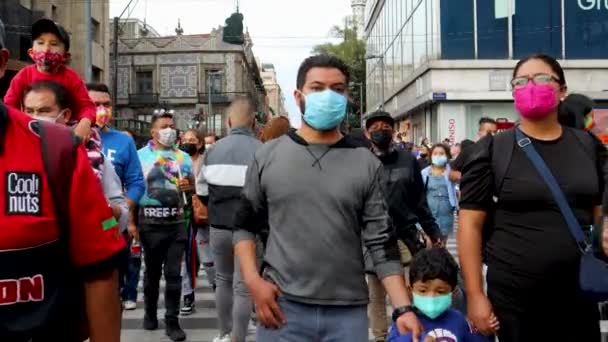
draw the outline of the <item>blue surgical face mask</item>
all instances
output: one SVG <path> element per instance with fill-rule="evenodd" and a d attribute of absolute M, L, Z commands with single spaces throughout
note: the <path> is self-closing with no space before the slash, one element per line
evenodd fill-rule
<path fill-rule="evenodd" d="M 346 112 L 347 101 L 346 97 L 330 89 L 320 92 L 312 92 L 305 96 L 305 111 L 302 119 L 311 127 L 317 130 L 326 131 L 334 129 L 344 120 Z"/>
<path fill-rule="evenodd" d="M 433 297 L 420 295 L 413 292 L 413 306 L 417 308 L 422 313 L 428 317 L 434 319 L 438 317 L 450 308 L 452 303 L 452 295 L 448 294 L 440 296 Z"/>
<path fill-rule="evenodd" d="M 432 164 L 438 167 L 442 167 L 446 165 L 447 163 L 447 156 L 443 155 L 435 155 L 433 156 L 432 157 Z"/>

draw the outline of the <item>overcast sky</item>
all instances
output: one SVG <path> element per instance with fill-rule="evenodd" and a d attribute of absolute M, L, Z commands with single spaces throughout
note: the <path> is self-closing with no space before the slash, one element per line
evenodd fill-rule
<path fill-rule="evenodd" d="M 293 99 L 293 92 L 296 82 L 297 70 L 302 60 L 311 54 L 312 46 L 332 40 L 328 36 L 330 29 L 335 25 L 340 25 L 344 17 L 351 14 L 350 0 L 240 0 L 240 9 L 244 16 L 244 24 L 252 36 L 254 45 L 254 54 L 265 63 L 271 63 L 275 65 L 279 82 L 285 95 L 287 109 L 293 125 L 297 127 L 300 122 L 300 115 Z M 173 35 L 179 17 L 185 34 L 209 33 L 214 28 L 223 25 L 225 20 L 235 9 L 236 0 L 133 0 L 131 18 L 147 19 L 147 23 L 154 28 L 162 35 Z M 129 0 L 110 0 L 110 17 L 118 16 L 129 2 Z M 126 12 L 123 18 L 128 17 Z"/>

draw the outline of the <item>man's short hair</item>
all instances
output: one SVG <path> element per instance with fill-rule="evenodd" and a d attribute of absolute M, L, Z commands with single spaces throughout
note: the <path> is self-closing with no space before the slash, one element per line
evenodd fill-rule
<path fill-rule="evenodd" d="M 459 269 L 457 263 L 449 252 L 444 248 L 431 248 L 433 249 L 422 250 L 415 255 L 411 263 L 410 270 L 410 282 L 412 285 L 417 281 L 425 282 L 430 280 L 439 279 L 449 284 L 452 288 L 453 291 L 457 287 Z"/>
<path fill-rule="evenodd" d="M 87 83 L 86 86 L 88 91 L 93 91 L 100 92 L 104 93 L 111 94 L 109 88 L 106 84 L 100 83 Z"/>
<path fill-rule="evenodd" d="M 255 120 L 255 106 L 253 100 L 248 96 L 239 96 L 233 100 L 227 110 L 227 114 L 231 121 L 233 128 L 250 124 L 252 120 Z"/>
<path fill-rule="evenodd" d="M 496 120 L 493 119 L 488 117 L 482 117 L 479 121 L 479 127 L 480 127 L 484 124 L 491 124 L 495 125 L 497 124 Z"/>
<path fill-rule="evenodd" d="M 61 110 L 66 109 L 70 107 L 70 95 L 66 88 L 62 85 L 56 82 L 52 81 L 38 81 L 27 86 L 26 91 L 25 89 L 23 100 L 30 92 L 34 92 L 49 91 L 54 94 L 56 103 Z"/>
<path fill-rule="evenodd" d="M 334 68 L 340 70 L 344 75 L 346 79 L 346 84 L 348 85 L 350 81 L 350 74 L 348 66 L 340 59 L 332 55 L 322 54 L 306 58 L 302 63 L 299 68 L 297 76 L 297 89 L 302 89 L 305 83 L 308 72 L 313 68 Z"/>
<path fill-rule="evenodd" d="M 162 110 L 158 112 L 155 112 L 152 116 L 151 123 L 151 127 L 153 127 L 158 120 L 162 118 L 165 118 L 174 119 L 174 117 L 172 113 L 167 111 Z"/>

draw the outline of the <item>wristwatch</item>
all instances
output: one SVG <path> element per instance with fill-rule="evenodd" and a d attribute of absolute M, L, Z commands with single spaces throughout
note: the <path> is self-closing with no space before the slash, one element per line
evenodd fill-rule
<path fill-rule="evenodd" d="M 394 322 L 400 317 L 405 314 L 409 312 L 414 312 L 414 307 L 411 305 L 407 305 L 409 306 L 404 306 L 396 308 L 393 312 L 392 315 L 392 319 Z"/>

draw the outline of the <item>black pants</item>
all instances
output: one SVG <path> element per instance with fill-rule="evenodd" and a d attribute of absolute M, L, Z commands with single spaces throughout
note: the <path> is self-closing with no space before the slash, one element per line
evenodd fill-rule
<path fill-rule="evenodd" d="M 557 341 L 582 341 L 597 342 L 601 340 L 599 321 L 599 312 L 598 305 L 585 299 L 578 293 L 575 273 L 565 271 L 562 278 L 551 281 L 534 281 L 515 276 L 511 273 L 503 271 L 497 271 L 489 264 L 487 277 L 488 283 L 488 295 L 500 324 L 498 335 L 500 342 Z"/>
<path fill-rule="evenodd" d="M 165 295 L 166 319 L 177 319 L 179 313 L 179 309 L 181 296 L 181 263 L 184 252 L 187 239 L 186 227 L 182 224 L 162 225 L 148 225 L 142 224 L 140 227 L 140 238 L 144 253 L 145 270 L 144 279 L 144 297 L 145 311 L 148 316 L 156 317 L 158 305 L 160 278 L 164 268 L 164 276 L 166 283 Z"/>

